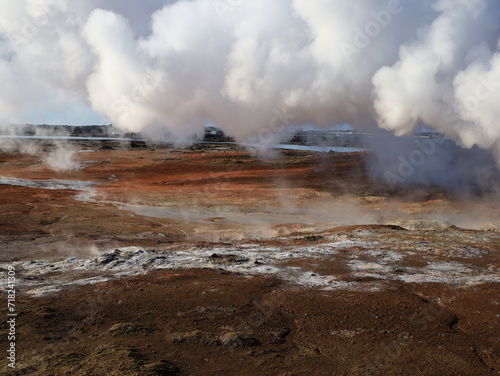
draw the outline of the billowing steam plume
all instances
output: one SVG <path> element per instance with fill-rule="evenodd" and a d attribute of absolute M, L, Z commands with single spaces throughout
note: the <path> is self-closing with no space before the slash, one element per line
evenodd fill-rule
<path fill-rule="evenodd" d="M 478 147 L 489 151 L 500 161 L 500 3 L 496 0 L 272 0 L 186 0 L 172 1 L 150 0 L 0 0 L 0 123 L 22 121 L 24 112 L 42 108 L 64 109 L 70 102 L 83 101 L 126 131 L 145 131 L 164 127 L 174 134 L 185 137 L 197 132 L 208 122 L 213 122 L 241 142 L 254 137 L 262 139 L 284 131 L 287 126 L 313 123 L 323 127 L 347 122 L 359 129 L 380 127 L 399 135 L 408 135 L 417 127 L 424 125 L 434 128 L 465 148 Z"/>

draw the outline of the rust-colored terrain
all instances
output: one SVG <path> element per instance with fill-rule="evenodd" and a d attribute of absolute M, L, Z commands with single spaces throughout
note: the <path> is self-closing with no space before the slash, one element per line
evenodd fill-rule
<path fill-rule="evenodd" d="M 54 172 L 34 157 L 17 154 L 0 154 L 0 253 L 2 270 L 14 265 L 17 279 L 17 369 L 11 369 L 3 356 L 1 362 L 3 375 L 468 375 L 497 375 L 500 371 L 500 242 L 498 201 L 492 197 L 455 197 L 436 189 L 417 187 L 394 191 L 381 182 L 369 181 L 366 172 L 367 153 L 328 153 L 284 151 L 263 159 L 233 145 L 202 144 L 179 149 L 158 147 L 103 149 L 91 144 L 79 148 L 91 151 L 75 153 L 76 165 L 72 171 Z M 6 322 L 0 335 L 4 355 L 8 346 Z"/>

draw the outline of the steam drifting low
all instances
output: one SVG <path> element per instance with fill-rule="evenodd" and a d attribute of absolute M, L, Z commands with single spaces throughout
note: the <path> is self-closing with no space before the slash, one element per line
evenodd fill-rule
<path fill-rule="evenodd" d="M 44 109 L 62 110 L 81 100 L 125 131 L 146 131 L 164 127 L 174 134 L 187 138 L 211 121 L 239 141 L 284 132 L 288 126 L 312 123 L 323 127 L 348 122 L 360 129 L 386 128 L 398 136 L 410 134 L 416 127 L 428 126 L 444 134 L 463 148 L 483 148 L 500 160 L 500 54 L 500 4 L 494 0 L 334 0 L 194 0 L 190 1 L 132 0 L 0 0 L 0 122 L 22 122 L 27 113 Z"/>

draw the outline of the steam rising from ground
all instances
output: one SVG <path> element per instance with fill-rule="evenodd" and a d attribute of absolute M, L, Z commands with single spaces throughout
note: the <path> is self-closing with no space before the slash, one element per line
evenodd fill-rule
<path fill-rule="evenodd" d="M 396 137 L 390 134 L 381 134 L 364 140 L 373 152 L 365 156 L 368 168 L 368 175 L 373 179 L 385 181 L 390 187 L 411 187 L 417 185 L 434 186 L 463 195 L 482 193 L 487 196 L 500 194 L 500 169 L 492 154 L 476 145 L 469 149 L 458 146 L 450 140 L 438 137 L 432 138 Z"/>
<path fill-rule="evenodd" d="M 188 1 L 76 0 L 69 2 L 58 0 L 0 0 L 0 122 L 22 122 L 27 113 L 49 108 L 62 109 L 81 100 L 125 130 L 146 132 L 162 126 L 180 137 L 189 137 L 210 121 L 240 141 L 262 141 L 293 126 L 310 123 L 324 127 L 347 122 L 360 129 L 380 127 L 400 136 L 409 134 L 417 127 L 425 125 L 443 133 L 460 146 L 488 150 L 500 161 L 500 102 L 499 3 L 493 0 L 424 0 L 420 1 L 376 0 L 338 1 L 278 0 L 196 0 Z"/>
<path fill-rule="evenodd" d="M 25 133 L 23 126 L 15 126 L 0 125 L 0 133 L 3 135 L 0 139 L 0 152 L 17 152 L 40 157 L 42 162 L 57 172 L 73 169 L 77 166 L 76 149 L 62 138 L 68 136 L 67 132 L 36 128 L 36 133 L 33 137 L 61 137 L 61 139 L 51 140 L 51 146 L 45 145 L 40 140 L 34 139 L 18 138 L 17 135 Z"/>

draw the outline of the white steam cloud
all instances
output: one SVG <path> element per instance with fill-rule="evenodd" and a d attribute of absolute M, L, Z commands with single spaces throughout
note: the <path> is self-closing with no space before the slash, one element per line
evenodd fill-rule
<path fill-rule="evenodd" d="M 327 126 L 348 122 L 360 129 L 378 127 L 406 136 L 416 127 L 427 125 L 446 135 L 464 148 L 478 147 L 491 151 L 500 161 L 500 52 L 500 3 L 496 0 L 316 0 L 186 0 L 172 1 L 150 0 L 0 0 L 0 122 L 21 122 L 25 113 L 40 108 L 63 109 L 70 103 L 80 100 L 111 120 L 114 125 L 128 131 L 145 131 L 163 126 L 173 133 L 184 137 L 196 133 L 209 121 L 218 125 L 229 135 L 243 142 L 250 137 L 283 132 L 287 125 L 313 124 Z"/>

